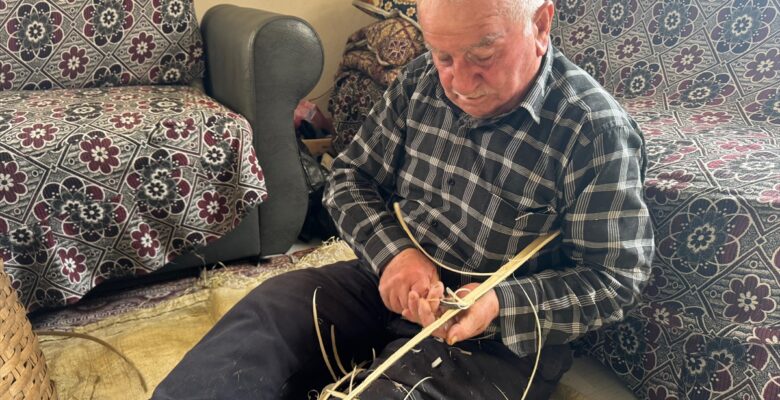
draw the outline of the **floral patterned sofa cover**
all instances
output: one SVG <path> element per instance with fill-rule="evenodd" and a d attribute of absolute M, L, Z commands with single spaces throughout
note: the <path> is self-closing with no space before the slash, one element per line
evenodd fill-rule
<path fill-rule="evenodd" d="M 643 129 L 649 162 L 644 190 L 654 224 L 657 248 L 650 282 L 643 292 L 644 301 L 631 311 L 624 322 L 607 327 L 584 338 L 574 346 L 596 358 L 613 371 L 639 398 L 652 400 L 777 399 L 780 392 L 780 144 L 780 3 L 770 0 L 557 0 L 552 36 L 554 45 L 617 97 Z M 345 122 L 337 142 L 348 142 L 356 127 L 355 109 L 364 110 L 383 84 L 370 69 L 354 63 L 349 48 L 339 76 L 350 76 L 331 98 L 332 108 Z M 361 9 L 384 10 L 388 19 L 403 14 L 407 20 L 416 15 L 407 0 L 355 0 Z M 403 31 L 394 42 L 403 43 L 410 35 Z"/>
<path fill-rule="evenodd" d="M 615 95 L 643 128 L 649 161 L 644 192 L 654 221 L 657 248 L 650 283 L 644 291 L 644 301 L 622 322 L 591 335 L 581 342 L 582 348 L 614 371 L 642 399 L 776 399 L 780 393 L 780 313 L 776 312 L 780 297 L 780 17 L 777 2 L 766 0 L 697 1 L 689 0 L 560 0 L 558 4 L 553 43 Z"/>
<path fill-rule="evenodd" d="M 233 229 L 247 213 L 266 198 L 265 178 L 255 152 L 252 128 L 246 118 L 221 104 L 190 83 L 204 75 L 204 44 L 190 0 L 0 0 L 0 239 L 0 251 L 13 283 L 28 311 L 71 304 L 95 286 L 111 278 L 140 275 L 156 270 L 179 256 L 210 243 Z"/>

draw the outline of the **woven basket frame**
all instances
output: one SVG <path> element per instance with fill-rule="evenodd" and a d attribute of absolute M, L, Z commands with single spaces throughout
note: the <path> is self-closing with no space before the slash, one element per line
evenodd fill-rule
<path fill-rule="evenodd" d="M 49 377 L 45 359 L 24 308 L 18 300 L 16 290 L 12 288 L 10 278 L 3 270 L 2 260 L 0 260 L 0 399 L 24 399 L 28 400 L 41 399 L 56 399 L 57 395 L 53 383 Z"/>

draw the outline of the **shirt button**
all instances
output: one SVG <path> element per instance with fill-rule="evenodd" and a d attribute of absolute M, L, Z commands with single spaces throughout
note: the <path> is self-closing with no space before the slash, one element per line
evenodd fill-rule
<path fill-rule="evenodd" d="M 434 228 L 438 227 L 438 221 L 434 220 L 433 220 L 430 225 Z"/>
<path fill-rule="evenodd" d="M 447 183 L 450 187 L 451 186 L 455 185 L 455 180 L 453 178 L 449 178 L 447 181 Z"/>

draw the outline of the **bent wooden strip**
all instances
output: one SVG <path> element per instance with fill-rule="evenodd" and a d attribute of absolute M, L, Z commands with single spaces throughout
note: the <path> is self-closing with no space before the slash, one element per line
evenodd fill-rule
<path fill-rule="evenodd" d="M 472 304 L 478 299 L 508 277 L 558 235 L 559 231 L 554 231 L 538 237 L 519 253 L 500 268 L 489 278 L 462 298 L 466 304 Z M 347 400 L 353 400 L 390 367 L 408 352 L 461 311 L 461 309 L 450 309 L 430 325 L 426 327 L 406 343 L 381 364 L 359 385 L 343 398 Z"/>

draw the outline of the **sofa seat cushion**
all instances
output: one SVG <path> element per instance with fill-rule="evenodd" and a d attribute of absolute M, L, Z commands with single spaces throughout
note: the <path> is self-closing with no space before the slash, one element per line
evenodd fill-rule
<path fill-rule="evenodd" d="M 180 254 L 196 249 L 220 237 L 237 225 L 245 213 L 266 197 L 265 182 L 252 145 L 252 133 L 248 122 L 196 89 L 184 86 L 138 86 L 120 88 L 72 89 L 26 92 L 0 92 L 0 252 L 22 302 L 31 310 L 74 303 L 89 290 L 107 279 L 144 274 L 159 268 Z"/>
<path fill-rule="evenodd" d="M 623 103 L 644 132 L 649 163 L 644 191 L 654 226 L 656 246 L 651 279 L 643 294 L 643 302 L 630 311 L 625 321 L 588 335 L 582 343 L 587 351 L 613 370 L 640 398 L 712 399 L 717 398 L 772 398 L 779 392 L 776 377 L 780 376 L 780 362 L 774 355 L 778 352 L 780 291 L 778 287 L 780 266 L 780 132 L 770 121 L 760 122 L 730 107 L 712 107 L 693 110 L 666 108 L 654 99 L 636 99 Z"/>

